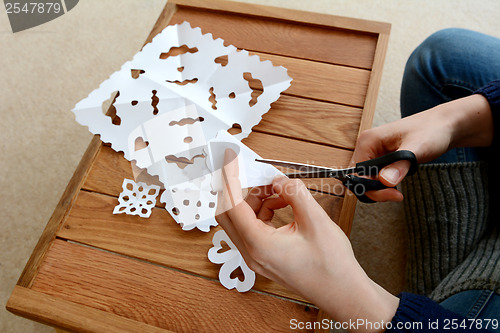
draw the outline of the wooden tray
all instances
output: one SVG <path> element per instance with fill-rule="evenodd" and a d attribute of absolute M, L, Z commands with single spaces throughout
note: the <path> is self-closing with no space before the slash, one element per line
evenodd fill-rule
<path fill-rule="evenodd" d="M 96 135 L 91 142 L 31 256 L 7 304 L 7 309 L 16 314 L 67 330 L 91 332 L 241 331 L 250 332 L 289 331 L 291 318 L 301 322 L 312 322 L 324 318 L 324 314 L 306 300 L 273 282 L 258 275 L 253 291 L 245 293 L 227 290 L 217 281 L 219 266 L 208 262 L 207 255 L 215 229 L 207 234 L 197 231 L 184 232 L 161 206 L 156 207 L 148 221 L 135 216 L 113 215 L 123 178 L 133 178 L 131 164 L 99 140 Z M 349 163 L 359 133 L 371 125 L 390 29 L 389 24 L 232 2 L 175 0 L 168 3 L 155 25 L 147 42 L 168 25 L 185 21 L 234 45 L 287 68 L 293 82 L 244 142 L 263 157 L 342 167 Z M 315 197 L 345 232 L 349 234 L 356 202 L 355 197 L 349 192 L 338 191 L 341 187 L 334 181 L 320 182 L 316 180 L 306 182 Z M 285 209 L 276 217 L 284 223 L 290 219 L 290 211 Z"/>

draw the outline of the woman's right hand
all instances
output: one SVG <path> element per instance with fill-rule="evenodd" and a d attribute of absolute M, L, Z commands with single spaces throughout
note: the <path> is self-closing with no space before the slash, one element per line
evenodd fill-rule
<path fill-rule="evenodd" d="M 489 104 L 485 97 L 477 94 L 439 105 L 433 108 L 399 120 L 361 132 L 352 160 L 353 164 L 362 161 L 375 158 L 397 150 L 410 150 L 415 154 L 419 163 L 423 163 L 431 161 L 443 154 L 450 149 L 457 147 L 477 147 L 490 145 L 493 139 L 493 122 Z M 398 161 L 382 169 L 379 174 L 379 179 L 384 185 L 393 187 L 399 184 L 407 174 L 410 165 L 408 161 Z M 398 190 L 391 188 L 378 191 L 367 192 L 367 196 L 376 201 L 400 201 L 404 198 Z"/>

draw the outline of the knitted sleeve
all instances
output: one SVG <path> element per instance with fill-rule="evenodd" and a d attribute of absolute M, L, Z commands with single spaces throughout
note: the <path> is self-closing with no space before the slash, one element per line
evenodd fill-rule
<path fill-rule="evenodd" d="M 489 102 L 492 113 L 494 125 L 495 133 L 500 132 L 500 80 L 496 80 L 489 83 L 483 87 L 474 92 L 476 94 L 480 94 L 484 96 Z M 494 143 L 493 145 L 497 147 L 500 142 L 500 135 L 495 134 L 494 139 Z"/>
<path fill-rule="evenodd" d="M 400 299 L 400 303 L 396 313 L 386 331 L 387 332 L 447 332 L 490 332 L 483 327 L 485 327 L 484 323 L 472 321 L 465 318 L 444 308 L 427 297 L 409 293 L 402 293 L 398 296 Z"/>

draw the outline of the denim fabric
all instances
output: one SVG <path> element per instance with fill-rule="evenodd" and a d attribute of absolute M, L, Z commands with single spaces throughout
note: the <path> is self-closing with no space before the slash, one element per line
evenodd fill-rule
<path fill-rule="evenodd" d="M 441 306 L 464 317 L 469 320 L 475 319 L 479 325 L 480 319 L 483 326 L 489 325 L 488 329 L 494 332 L 500 332 L 500 295 L 488 290 L 468 290 L 451 296 L 439 304 L 442 305 Z"/>
<path fill-rule="evenodd" d="M 480 33 L 463 29 L 452 28 L 439 31 L 429 37 L 411 54 L 405 69 L 401 90 L 401 116 L 405 117 L 449 101 L 469 95 L 489 82 L 500 78 L 500 39 Z M 430 163 L 447 163 L 473 161 L 481 159 L 481 150 L 473 148 L 455 148 Z"/>

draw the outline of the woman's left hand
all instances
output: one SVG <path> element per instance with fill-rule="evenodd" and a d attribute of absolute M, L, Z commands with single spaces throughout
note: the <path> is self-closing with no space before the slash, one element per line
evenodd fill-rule
<path fill-rule="evenodd" d="M 238 161 L 235 153 L 229 148 L 226 152 L 223 171 L 224 189 L 218 208 L 217 220 L 238 248 L 248 266 L 257 273 L 275 281 L 306 298 L 327 312 L 337 321 L 348 321 L 360 318 L 374 322 L 390 321 L 396 312 L 399 300 L 369 279 L 355 258 L 349 241 L 341 229 L 329 217 L 300 180 L 291 180 L 285 177 L 276 178 L 271 185 L 253 188 L 244 201 L 238 174 Z M 294 220 L 276 229 L 271 222 L 275 210 L 289 206 L 293 208 Z"/>

